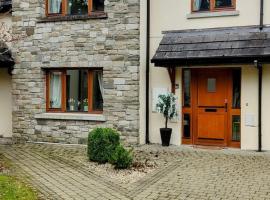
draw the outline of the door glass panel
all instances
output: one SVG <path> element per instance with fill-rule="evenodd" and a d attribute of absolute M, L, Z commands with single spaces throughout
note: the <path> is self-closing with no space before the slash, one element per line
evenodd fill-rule
<path fill-rule="evenodd" d="M 216 92 L 216 79 L 214 78 L 208 78 L 207 84 L 207 88 L 208 92 Z"/>
<path fill-rule="evenodd" d="M 191 85 L 191 71 L 189 69 L 185 69 L 183 72 L 183 76 L 184 92 L 184 107 L 190 107 L 191 103 L 191 95 L 190 91 Z"/>
<path fill-rule="evenodd" d="M 238 110 L 241 106 L 241 102 L 240 104 L 241 100 L 241 71 L 239 70 L 233 70 L 233 97 L 232 101 L 233 103 L 232 107 L 234 108 L 238 108 Z"/>
<path fill-rule="evenodd" d="M 191 120 L 190 118 L 190 114 L 184 114 L 183 127 L 183 137 L 186 138 L 190 138 L 191 134 L 191 128 L 190 124 Z"/>
<path fill-rule="evenodd" d="M 235 141 L 239 142 L 240 140 L 240 134 L 241 126 L 240 117 L 239 115 L 236 115 L 232 116 L 232 141 Z"/>

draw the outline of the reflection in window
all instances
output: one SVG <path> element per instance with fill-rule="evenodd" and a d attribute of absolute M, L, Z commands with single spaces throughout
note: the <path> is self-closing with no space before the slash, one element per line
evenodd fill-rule
<path fill-rule="evenodd" d="M 75 111 L 88 112 L 88 74 L 87 70 L 67 70 L 66 82 L 67 104 L 67 110 L 70 111 Z"/>
<path fill-rule="evenodd" d="M 216 79 L 214 78 L 208 78 L 207 87 L 207 91 L 210 92 L 216 92 Z"/>
<path fill-rule="evenodd" d="M 183 127 L 183 137 L 186 138 L 190 138 L 191 136 L 191 128 L 190 121 L 191 123 L 190 114 L 184 114 Z"/>
<path fill-rule="evenodd" d="M 238 115 L 236 116 L 232 116 L 232 141 L 238 141 L 236 142 L 240 141 L 240 133 L 241 135 L 240 131 L 241 129 L 240 116 Z"/>
<path fill-rule="evenodd" d="M 232 5 L 232 0 L 216 0 L 215 2 L 215 6 L 216 8 L 225 7 L 231 7 Z"/>
<path fill-rule="evenodd" d="M 184 71 L 183 69 L 183 81 L 184 87 L 183 85 L 184 93 L 184 107 L 190 107 L 191 99 L 190 89 L 191 87 L 191 71 L 189 69 L 185 69 Z"/>
<path fill-rule="evenodd" d="M 193 10 L 196 11 L 206 11 L 210 10 L 210 0 L 193 0 Z"/>
<path fill-rule="evenodd" d="M 241 102 L 240 104 L 241 100 L 241 70 L 237 69 L 235 70 L 233 70 L 233 103 L 232 107 L 235 108 L 240 108 L 241 106 Z"/>
<path fill-rule="evenodd" d="M 100 111 L 98 110 L 103 110 L 103 83 L 102 72 L 100 71 L 94 71 L 93 76 L 93 110 Z"/>
<path fill-rule="evenodd" d="M 48 0 L 48 13 L 51 14 L 61 14 L 62 10 L 62 0 Z"/>
<path fill-rule="evenodd" d="M 67 3 L 68 3 L 67 10 L 68 14 L 71 15 L 84 15 L 88 14 L 88 0 L 68 0 Z"/>
<path fill-rule="evenodd" d="M 55 109 L 60 109 L 62 105 L 61 103 L 62 101 L 62 85 L 61 76 L 61 72 L 51 72 L 50 75 L 50 84 L 49 82 L 50 90 L 50 95 L 49 93 L 50 100 L 49 104 L 50 108 Z"/>

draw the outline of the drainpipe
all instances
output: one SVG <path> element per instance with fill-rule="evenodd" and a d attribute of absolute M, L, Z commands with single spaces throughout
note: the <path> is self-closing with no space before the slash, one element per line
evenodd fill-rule
<path fill-rule="evenodd" d="M 263 30 L 264 26 L 264 0 L 260 0 L 260 30 Z"/>
<path fill-rule="evenodd" d="M 256 67 L 257 65 L 258 73 L 258 152 L 262 152 L 262 79 L 263 67 L 261 63 L 257 61 L 255 61 Z M 259 27 L 261 31 L 263 30 L 264 26 L 264 0 L 260 0 L 260 23 Z"/>
<path fill-rule="evenodd" d="M 150 0 L 147 0 L 147 10 L 146 29 L 146 111 L 146 124 L 145 139 L 146 144 L 148 144 L 150 143 L 149 136 L 149 96 L 150 98 L 149 91 L 149 85 L 150 85 L 149 81 L 150 77 L 149 73 L 150 69 L 150 62 L 149 64 L 150 56 Z"/>
<path fill-rule="evenodd" d="M 258 88 L 259 92 L 258 93 L 258 152 L 261 152 L 262 150 L 262 76 L 263 68 L 261 63 L 258 63 L 257 67 L 258 69 L 258 80 L 259 78 L 258 83 L 259 81 Z"/>

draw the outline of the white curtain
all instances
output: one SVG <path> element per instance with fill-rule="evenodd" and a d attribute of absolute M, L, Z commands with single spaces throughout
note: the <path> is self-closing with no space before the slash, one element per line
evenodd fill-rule
<path fill-rule="evenodd" d="M 102 97 L 102 100 L 104 98 L 104 94 L 103 83 L 103 79 L 102 72 L 98 72 L 97 75 L 98 73 L 98 78 L 99 86 Z"/>
<path fill-rule="evenodd" d="M 195 11 L 199 11 L 201 7 L 202 0 L 194 0 L 193 3 L 193 10 Z"/>
<path fill-rule="evenodd" d="M 62 99 L 61 96 L 62 91 L 61 90 L 62 86 L 61 81 L 61 73 L 59 72 L 51 73 L 50 80 L 50 100 L 51 108 L 61 108 L 61 103 Z"/>
<path fill-rule="evenodd" d="M 50 10 L 49 8 L 49 13 L 53 13 L 51 14 L 56 13 L 60 13 L 61 8 L 61 4 L 62 0 L 49 0 L 49 6 Z"/>

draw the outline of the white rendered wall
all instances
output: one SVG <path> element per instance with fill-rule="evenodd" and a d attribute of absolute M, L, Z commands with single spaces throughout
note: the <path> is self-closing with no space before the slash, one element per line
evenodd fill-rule
<path fill-rule="evenodd" d="M 11 76 L 8 74 L 7 69 L 1 69 L 0 67 L 0 137 L 12 137 L 12 106 L 11 87 Z"/>
<path fill-rule="evenodd" d="M 258 71 L 255 67 L 251 65 L 252 66 L 243 66 L 242 69 L 242 78 L 241 85 L 242 83 L 241 96 L 241 149 L 248 150 L 257 150 L 258 146 Z M 252 125 L 247 125 L 248 118 L 253 117 L 254 121 L 253 127 Z"/>
<path fill-rule="evenodd" d="M 262 98 L 262 149 L 265 150 L 270 150 L 270 65 L 264 65 L 263 70 L 263 80 L 262 93 L 263 91 Z"/>

